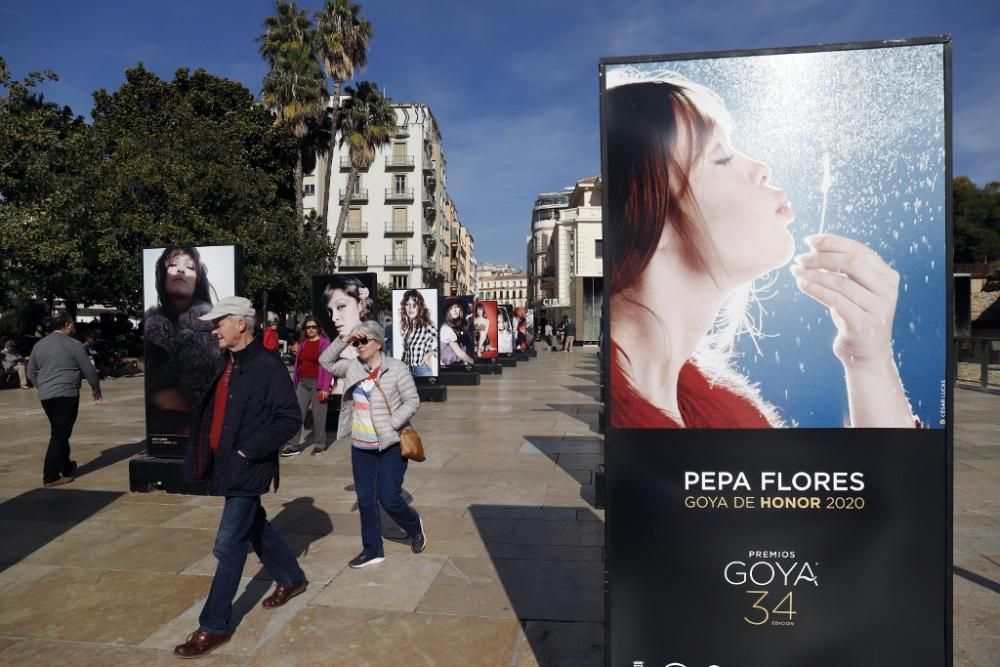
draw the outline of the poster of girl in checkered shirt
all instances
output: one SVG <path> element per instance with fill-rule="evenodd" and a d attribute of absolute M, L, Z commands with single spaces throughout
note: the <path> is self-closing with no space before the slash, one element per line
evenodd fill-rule
<path fill-rule="evenodd" d="M 393 356 L 407 365 L 414 377 L 437 377 L 439 369 L 438 348 L 438 291 L 434 289 L 414 289 L 402 290 L 393 290 Z"/>

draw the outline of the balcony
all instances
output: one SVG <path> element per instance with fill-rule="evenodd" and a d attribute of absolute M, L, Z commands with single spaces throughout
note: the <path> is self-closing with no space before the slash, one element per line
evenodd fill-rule
<path fill-rule="evenodd" d="M 352 166 L 351 160 L 349 156 L 342 156 L 340 159 L 340 169 L 344 171 L 350 170 Z M 358 172 L 366 172 L 369 170 L 366 168 L 359 168 Z"/>
<path fill-rule="evenodd" d="M 386 222 L 385 225 L 384 235 L 388 237 L 391 236 L 414 236 L 414 222 Z"/>
<path fill-rule="evenodd" d="M 408 124 L 404 124 L 400 125 L 397 125 L 395 131 L 395 136 L 401 138 L 410 136 L 410 132 Z"/>
<path fill-rule="evenodd" d="M 433 205 L 434 199 L 433 194 L 428 188 L 424 188 L 422 196 L 422 200 L 425 205 Z"/>
<path fill-rule="evenodd" d="M 435 168 L 434 161 L 432 155 L 425 152 L 423 163 L 423 170 L 426 172 L 433 172 Z"/>
<path fill-rule="evenodd" d="M 385 169 L 412 169 L 414 166 L 414 155 L 387 155 L 385 158 Z"/>
<path fill-rule="evenodd" d="M 339 269 L 367 269 L 368 265 L 368 260 L 367 255 L 361 255 L 349 254 L 339 259 Z"/>
<path fill-rule="evenodd" d="M 350 200 L 352 202 L 368 202 L 368 190 L 365 188 L 360 188 L 351 193 Z M 342 203 L 345 199 L 345 189 L 339 189 L 339 198 Z"/>
<path fill-rule="evenodd" d="M 414 188 L 402 188 L 398 189 L 388 188 L 385 191 L 385 201 L 412 201 L 414 198 Z"/>
<path fill-rule="evenodd" d="M 401 268 L 412 269 L 414 264 L 414 259 L 413 255 L 394 255 L 384 255 L 384 267 L 389 268 Z"/>
<path fill-rule="evenodd" d="M 346 237 L 364 237 L 368 236 L 368 226 L 366 222 L 347 222 L 345 225 L 343 235 Z"/>
<path fill-rule="evenodd" d="M 435 220 L 437 215 L 437 211 L 435 207 L 431 205 L 432 206 L 424 206 L 424 216 L 425 220 L 430 222 Z"/>
<path fill-rule="evenodd" d="M 422 226 L 422 235 L 426 238 L 432 237 L 435 232 L 433 223 L 426 220 Z"/>

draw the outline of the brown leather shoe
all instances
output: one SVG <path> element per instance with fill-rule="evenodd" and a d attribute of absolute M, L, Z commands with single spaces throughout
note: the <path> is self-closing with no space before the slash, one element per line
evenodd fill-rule
<path fill-rule="evenodd" d="M 185 643 L 175 647 L 174 651 L 174 655 L 180 658 L 191 659 L 202 657 L 230 640 L 232 634 L 211 634 L 200 628 L 190 635 Z"/>
<path fill-rule="evenodd" d="M 304 577 L 300 582 L 288 587 L 277 583 L 274 592 L 262 601 L 262 606 L 267 609 L 273 609 L 284 605 L 292 598 L 300 594 L 306 590 L 307 585 L 307 581 Z"/>

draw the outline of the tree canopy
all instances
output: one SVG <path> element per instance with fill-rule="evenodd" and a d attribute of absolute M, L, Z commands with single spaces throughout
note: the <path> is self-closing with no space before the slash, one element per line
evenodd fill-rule
<path fill-rule="evenodd" d="M 954 257 L 957 262 L 970 262 L 988 263 L 1000 260 L 1000 182 L 992 182 L 980 188 L 966 176 L 959 176 L 954 180 L 953 189 Z"/>
<path fill-rule="evenodd" d="M 274 125 L 274 116 L 241 84 L 198 70 L 179 69 L 169 82 L 139 65 L 126 71 L 126 82 L 115 92 L 95 92 L 92 125 L 65 109 L 45 104 L 32 90 L 47 74 L 34 72 L 19 82 L 13 80 L 0 59 L 0 84 L 7 91 L 0 104 L 0 256 L 4 270 L 0 292 L 7 298 L 65 299 L 67 304 L 103 303 L 137 315 L 142 309 L 141 248 L 175 244 L 239 244 L 244 248 L 246 294 L 258 302 L 266 290 L 271 308 L 282 312 L 309 306 L 309 275 L 329 265 L 333 255 L 325 232 L 315 219 L 307 220 L 300 238 L 291 176 L 298 150 L 296 139 L 286 128 Z"/>

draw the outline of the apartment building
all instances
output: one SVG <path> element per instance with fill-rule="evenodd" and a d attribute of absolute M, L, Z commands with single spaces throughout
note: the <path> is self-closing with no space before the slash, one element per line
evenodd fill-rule
<path fill-rule="evenodd" d="M 327 170 L 332 168 L 328 232 L 333 239 L 342 203 L 349 202 L 348 217 L 338 254 L 340 270 L 346 272 L 376 271 L 379 282 L 393 288 L 434 287 L 450 294 L 452 283 L 450 279 L 453 230 L 463 229 L 446 189 L 447 167 L 439 126 L 429 107 L 421 103 L 392 103 L 396 113 L 396 130 L 389 146 L 379 150 L 369 168 L 362 171 L 352 192 L 346 192 L 351 165 L 346 148 L 337 147 L 330 156 L 318 159 L 316 169 L 305 178 L 305 211 L 324 211 L 323 191 Z M 468 234 L 467 254 L 471 258 L 472 236 Z"/>
<path fill-rule="evenodd" d="M 554 269 L 550 269 L 547 262 L 548 247 L 556 224 L 560 217 L 561 211 L 568 207 L 573 188 L 569 187 L 557 192 L 541 193 L 537 196 L 532 209 L 531 220 L 531 234 L 527 237 L 526 252 L 526 272 L 529 289 L 528 302 L 532 308 L 541 309 L 547 294 L 542 281 L 554 278 Z"/>
<path fill-rule="evenodd" d="M 516 307 L 527 307 L 528 290 L 527 275 L 523 273 L 479 273 L 477 299 L 495 300 L 501 303 L 510 304 Z"/>
<path fill-rule="evenodd" d="M 467 295 L 474 294 L 474 280 L 473 237 L 466 227 L 462 226 L 458 218 L 458 213 L 453 201 L 449 198 L 446 202 L 445 214 L 448 221 L 450 245 L 450 257 L 449 261 L 447 293 L 455 295 Z"/>
<path fill-rule="evenodd" d="M 603 298 L 602 182 L 599 176 L 579 180 L 572 188 L 567 188 L 565 201 L 552 201 L 539 210 L 547 212 L 536 217 L 540 195 L 533 210 L 532 233 L 527 242 L 527 253 L 532 260 L 529 282 L 532 286 L 531 306 L 538 310 L 538 318 L 557 323 L 567 314 L 577 323 L 577 340 L 583 342 L 598 341 L 600 334 L 600 323 Z"/>

